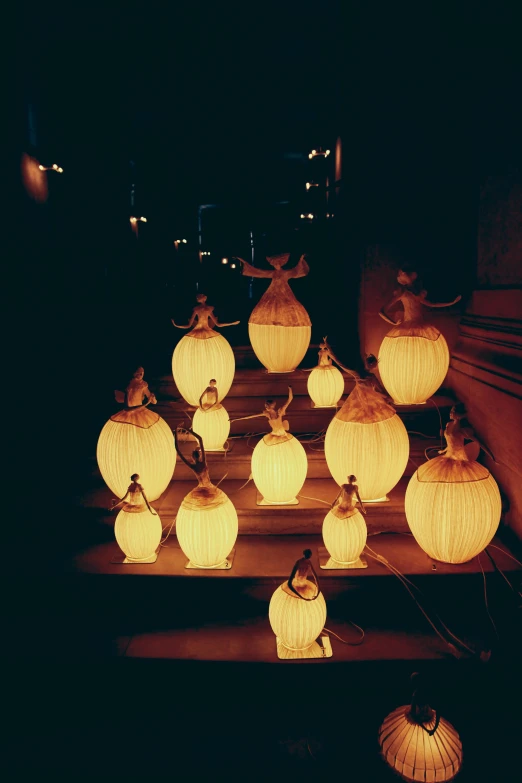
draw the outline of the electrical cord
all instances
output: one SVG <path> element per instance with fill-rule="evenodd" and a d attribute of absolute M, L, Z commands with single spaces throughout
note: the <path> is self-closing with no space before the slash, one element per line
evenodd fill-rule
<path fill-rule="evenodd" d="M 489 543 L 488 548 L 494 548 L 501 552 L 515 562 L 522 567 L 522 563 L 508 552 L 496 545 L 490 544 Z"/>
<path fill-rule="evenodd" d="M 443 430 L 442 417 L 439 408 L 435 402 L 433 397 L 431 397 L 427 399 L 430 402 L 434 405 L 437 410 L 439 418 L 440 428 L 440 437 L 441 449 L 444 448 L 443 437 Z"/>
<path fill-rule="evenodd" d="M 337 639 L 342 643 L 351 646 L 358 646 L 362 644 L 365 638 L 365 633 L 362 628 L 352 621 L 348 620 L 348 623 L 359 631 L 362 637 L 357 641 L 353 642 L 344 639 L 334 632 L 324 626 L 322 633 L 326 632 L 327 635 L 331 635 Z"/>
<path fill-rule="evenodd" d="M 312 500 L 331 506 L 331 503 L 327 501 L 318 498 L 307 496 L 303 496 L 305 495 L 298 494 L 297 497 L 305 499 L 309 499 Z"/>
<path fill-rule="evenodd" d="M 495 623 L 489 609 L 488 599 L 487 592 L 487 587 L 486 576 L 480 558 L 480 553 L 477 557 L 477 559 L 481 569 L 483 580 L 484 599 L 486 611 L 491 622 L 493 629 L 498 640 L 500 637 Z"/>
<path fill-rule="evenodd" d="M 490 552 L 488 550 L 486 547 L 485 551 L 488 557 L 492 563 L 496 571 L 501 575 L 508 585 L 513 592 L 517 595 L 522 598 L 522 592 L 516 589 L 497 564 Z"/>

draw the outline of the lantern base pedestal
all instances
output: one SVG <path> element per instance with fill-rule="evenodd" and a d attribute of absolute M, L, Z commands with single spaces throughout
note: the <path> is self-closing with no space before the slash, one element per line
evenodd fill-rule
<path fill-rule="evenodd" d="M 368 564 L 365 558 L 360 557 L 355 561 L 351 563 L 342 563 L 335 560 L 331 557 L 328 551 L 325 547 L 318 547 L 318 555 L 320 568 L 324 570 L 344 570 L 363 569 L 368 567 Z"/>
<path fill-rule="evenodd" d="M 123 552 L 111 560 L 111 564 L 139 565 L 144 564 L 151 564 L 156 562 L 160 549 L 158 548 L 154 553 L 147 558 L 143 559 L 135 560 L 126 556 L 125 556 Z"/>
<path fill-rule="evenodd" d="M 311 408 L 314 409 L 337 409 L 338 407 L 338 403 L 333 404 L 329 405 L 317 405 L 316 403 L 312 402 L 311 404 Z"/>
<path fill-rule="evenodd" d="M 389 502 L 389 498 L 387 496 L 383 496 L 383 497 L 375 499 L 361 499 L 363 504 L 364 503 L 376 503 Z"/>
<path fill-rule="evenodd" d="M 422 402 L 414 402 L 410 403 L 393 401 L 393 405 L 396 406 L 402 407 L 403 406 L 409 406 L 418 405 L 418 406 L 422 405 L 426 405 L 426 401 Z"/>
<path fill-rule="evenodd" d="M 205 452 L 208 453 L 223 453 L 229 450 L 227 449 L 224 446 L 220 448 L 215 448 L 213 449 L 205 447 Z"/>
<path fill-rule="evenodd" d="M 206 571 L 217 570 L 229 570 L 232 568 L 235 556 L 235 550 L 234 548 L 227 558 L 220 564 L 216 566 L 206 567 L 199 565 L 195 564 L 191 561 L 187 561 L 185 568 L 190 569 Z"/>
<path fill-rule="evenodd" d="M 291 506 L 300 504 L 298 498 L 294 498 L 288 501 L 272 501 L 266 500 L 258 491 L 257 493 L 256 505 L 261 506 Z"/>
<path fill-rule="evenodd" d="M 284 646 L 278 637 L 276 637 L 277 649 L 277 655 L 279 659 L 284 660 L 312 659 L 321 658 L 331 658 L 333 653 L 329 636 L 321 636 L 322 647 L 318 641 L 314 641 L 311 646 L 303 650 L 292 650 Z"/>

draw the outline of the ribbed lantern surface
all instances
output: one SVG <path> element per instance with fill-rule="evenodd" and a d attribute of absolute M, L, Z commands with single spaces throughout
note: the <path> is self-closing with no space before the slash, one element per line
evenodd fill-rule
<path fill-rule="evenodd" d="M 252 474 L 255 485 L 267 503 L 280 504 L 290 503 L 295 500 L 305 481 L 308 465 L 306 454 L 302 444 L 289 433 L 284 437 L 280 438 L 277 442 L 264 442 L 271 440 L 271 436 L 266 436 L 257 443 L 252 455 Z"/>
<path fill-rule="evenodd" d="M 119 546 L 129 560 L 143 561 L 154 555 L 161 541 L 162 527 L 159 515 L 153 514 L 143 505 L 144 510 L 136 511 L 136 506 L 125 505 L 118 514 L 115 521 L 115 536 Z"/>
<path fill-rule="evenodd" d="M 328 365 L 315 367 L 311 372 L 308 378 L 307 385 L 308 394 L 316 407 L 335 407 L 343 395 L 344 391 L 344 380 L 342 374 L 337 368 L 330 364 Z"/>
<path fill-rule="evenodd" d="M 152 501 L 160 497 L 167 487 L 173 476 L 176 458 L 172 431 L 167 423 L 159 416 L 145 407 L 135 410 L 123 410 L 113 416 L 102 428 L 97 445 L 97 461 L 102 476 L 106 484 L 117 497 L 122 497 L 126 492 L 131 474 L 138 473 L 147 489 L 148 499 Z"/>
<path fill-rule="evenodd" d="M 350 516 L 342 517 L 337 516 L 334 511 L 329 511 L 323 522 L 322 535 L 325 546 L 333 560 L 340 564 L 353 564 L 358 560 L 366 544 L 367 536 L 367 526 L 361 513 L 354 509 Z"/>
<path fill-rule="evenodd" d="M 183 499 L 176 517 L 176 535 L 181 548 L 192 564 L 201 568 L 213 568 L 222 565 L 234 547 L 238 532 L 238 517 L 234 506 L 225 493 L 213 485 L 206 487 L 198 487 L 193 490 Z"/>
<path fill-rule="evenodd" d="M 223 400 L 232 385 L 235 369 L 235 361 L 232 349 L 227 340 L 219 333 L 210 329 L 201 329 L 184 336 L 176 346 L 173 353 L 172 362 L 172 370 L 175 383 L 178 390 L 183 397 L 190 405 L 198 406 L 201 393 L 207 387 L 210 376 L 215 379 L 219 393 L 219 401 Z"/>
<path fill-rule="evenodd" d="M 477 462 L 467 460 L 463 452 L 464 459 L 454 459 L 448 456 L 441 456 L 431 460 L 419 468 L 409 481 L 405 498 L 405 510 L 408 524 L 418 544 L 429 556 L 438 561 L 456 564 L 467 562 L 486 548 L 496 533 L 501 516 L 501 500 L 497 483 L 486 468 Z"/>
<path fill-rule="evenodd" d="M 379 742 L 384 760 L 405 780 L 426 783 L 453 780 L 459 771 L 462 763 L 462 746 L 459 735 L 451 724 L 442 717 L 433 735 L 429 736 L 428 731 L 435 728 L 435 716 L 428 722 L 424 724 L 424 728 L 412 719 L 410 713 L 411 707 L 408 705 L 399 707 L 386 717 L 379 731 Z"/>
<path fill-rule="evenodd" d="M 289 592 L 286 581 L 277 588 L 272 596 L 269 606 L 269 620 L 274 633 L 284 646 L 291 650 L 304 650 L 311 646 L 319 636 L 324 627 L 326 620 L 326 603 L 321 592 L 316 600 L 310 601 L 303 600 L 297 596 Z"/>
<path fill-rule="evenodd" d="M 446 376 L 449 365 L 449 351 L 445 338 L 435 327 L 420 323 L 416 326 L 400 325 L 393 328 L 384 338 L 379 351 L 379 369 L 382 383 L 396 404 L 423 404 L 440 388 Z"/>
<path fill-rule="evenodd" d="M 225 443 L 229 435 L 230 427 L 229 414 L 223 406 L 219 406 L 206 410 L 199 408 L 195 412 L 193 420 L 193 429 L 199 433 L 203 440 L 204 447 L 206 451 L 223 451 Z"/>
<path fill-rule="evenodd" d="M 354 473 L 357 477 L 361 499 L 368 501 L 384 499 L 389 491 L 398 483 L 404 472 L 409 455 L 409 440 L 405 426 L 392 407 L 386 403 L 382 395 L 375 391 L 369 383 L 358 382 L 328 427 L 325 439 L 325 455 L 328 467 L 335 481 L 341 486 L 346 480 L 347 475 Z"/>

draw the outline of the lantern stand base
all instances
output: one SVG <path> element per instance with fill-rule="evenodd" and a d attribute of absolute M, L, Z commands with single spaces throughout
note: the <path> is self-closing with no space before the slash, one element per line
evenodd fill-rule
<path fill-rule="evenodd" d="M 276 637 L 277 651 L 277 655 L 279 659 L 284 660 L 310 659 L 323 658 L 331 658 L 333 653 L 329 636 L 321 636 L 322 647 L 318 641 L 314 641 L 311 646 L 303 650 L 292 650 L 284 646 L 278 637 Z"/>
<path fill-rule="evenodd" d="M 375 499 L 364 499 L 363 497 L 362 502 L 365 503 L 376 503 L 389 502 L 389 498 L 387 496 L 383 496 L 383 497 Z"/>
<path fill-rule="evenodd" d="M 403 407 L 401 406 L 418 405 L 425 405 L 427 401 L 422 402 L 418 402 L 410 403 L 393 401 L 393 405 L 396 406 Z"/>
<path fill-rule="evenodd" d="M 218 570 L 229 570 L 232 568 L 235 556 L 235 550 L 234 548 L 227 558 L 220 564 L 216 566 L 209 567 L 205 567 L 195 564 L 188 560 L 184 568 L 189 569 L 205 571 Z"/>
<path fill-rule="evenodd" d="M 205 448 L 205 452 L 208 453 L 223 453 L 227 451 L 228 451 L 224 446 L 220 448 L 210 449 L 206 447 Z"/>
<path fill-rule="evenodd" d="M 341 563 L 333 559 L 325 547 L 318 547 L 318 555 L 320 568 L 324 570 L 350 570 L 367 568 L 368 564 L 365 558 L 360 557 L 352 563 Z"/>
<path fill-rule="evenodd" d="M 151 556 L 145 559 L 135 560 L 124 555 L 123 551 L 117 556 L 111 560 L 111 564 L 131 565 L 135 565 L 150 564 L 155 563 L 157 559 L 161 548 L 159 547 Z"/>
<path fill-rule="evenodd" d="M 299 501 L 296 497 L 288 501 L 278 502 L 269 501 L 264 498 L 258 491 L 257 493 L 256 505 L 261 506 L 276 506 L 274 507 L 281 506 L 298 505 Z"/>
<path fill-rule="evenodd" d="M 269 370 L 268 368 L 264 371 L 268 374 L 279 374 L 277 375 L 285 374 L 289 374 L 295 372 L 296 368 L 289 370 L 283 371 L 279 371 Z"/>
<path fill-rule="evenodd" d="M 313 402 L 312 402 L 310 407 L 313 409 L 335 409 L 338 407 L 338 403 L 333 404 L 329 405 L 318 405 Z"/>

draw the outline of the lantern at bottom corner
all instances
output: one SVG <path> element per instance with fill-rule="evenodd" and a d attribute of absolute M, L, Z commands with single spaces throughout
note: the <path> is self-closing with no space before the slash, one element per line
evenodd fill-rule
<path fill-rule="evenodd" d="M 322 530 L 323 541 L 332 561 L 327 567 L 343 567 L 348 568 L 361 567 L 363 564 L 360 557 L 367 540 L 367 526 L 362 514 L 354 508 L 347 515 L 338 515 L 335 509 L 329 511 L 323 522 Z"/>
<path fill-rule="evenodd" d="M 379 743 L 382 755 L 386 763 L 405 780 L 410 782 L 423 781 L 452 781 L 462 767 L 462 744 L 458 733 L 451 724 L 431 710 L 423 719 L 416 716 L 410 704 L 398 708 L 388 715 L 379 730 Z"/>
<path fill-rule="evenodd" d="M 232 551 L 238 534 L 238 519 L 236 509 L 225 493 L 217 487 L 211 484 L 206 486 L 198 486 L 183 499 L 176 517 L 176 535 L 181 548 L 189 560 L 188 567 L 204 569 L 230 568 L 227 558 Z"/>
<path fill-rule="evenodd" d="M 125 563 L 154 563 L 157 558 L 157 550 L 161 540 L 162 526 L 159 514 L 153 514 L 144 504 L 140 505 L 124 504 L 115 521 L 115 535 L 117 543 L 125 555 Z"/>
<path fill-rule="evenodd" d="M 335 408 L 343 395 L 344 391 L 344 379 L 340 371 L 330 363 L 329 365 L 318 366 L 313 369 L 310 374 L 307 381 L 307 387 L 308 393 L 313 403 L 315 408 Z"/>
<path fill-rule="evenodd" d="M 312 550 L 304 550 L 304 557 L 296 562 L 289 579 L 278 587 L 271 597 L 269 608 L 269 621 L 277 640 L 278 657 L 283 658 L 306 658 L 325 657 L 324 649 L 315 643 L 326 623 L 326 604 L 318 584 L 316 575 L 310 560 Z"/>
<path fill-rule="evenodd" d="M 200 407 L 196 410 L 193 420 L 193 429 L 199 433 L 203 440 L 205 451 L 210 452 L 221 452 L 226 451 L 225 444 L 228 438 L 230 431 L 230 424 L 228 412 L 222 405 L 218 405 L 206 411 Z"/>

